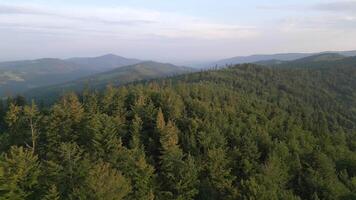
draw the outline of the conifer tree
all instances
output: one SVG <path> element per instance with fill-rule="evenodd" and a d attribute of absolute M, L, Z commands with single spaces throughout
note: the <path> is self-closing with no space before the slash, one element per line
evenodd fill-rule
<path fill-rule="evenodd" d="M 62 198 L 67 199 L 67 198 L 72 199 L 87 199 L 89 194 L 87 193 L 88 189 L 86 184 L 86 179 L 89 175 L 90 165 L 89 161 L 86 157 L 83 150 L 75 143 L 62 143 L 59 148 L 59 155 L 57 155 L 56 161 L 59 167 L 59 171 L 57 179 L 57 183 L 58 189 Z"/>
<path fill-rule="evenodd" d="M 233 186 L 233 182 L 236 178 L 231 174 L 231 170 L 230 165 L 228 158 L 227 158 L 225 150 L 221 148 L 217 148 L 215 149 L 209 149 L 207 156 L 208 159 L 206 165 L 207 171 L 207 175 L 209 182 L 211 185 L 211 189 L 210 198 L 215 199 L 213 198 L 220 199 L 218 198 L 229 199 L 235 199 L 237 196 L 237 192 Z"/>
<path fill-rule="evenodd" d="M 22 128 L 23 124 L 22 117 L 22 107 L 16 105 L 12 103 L 9 106 L 7 113 L 6 111 L 5 120 L 7 127 L 8 125 L 9 137 L 9 142 L 13 145 L 24 145 L 24 142 L 27 142 L 25 134 Z"/>
<path fill-rule="evenodd" d="M 44 141 L 46 142 L 46 152 L 47 156 L 51 157 L 59 153 L 58 148 L 62 142 L 79 142 L 82 129 L 82 125 L 81 123 L 84 117 L 84 111 L 83 107 L 78 98 L 76 94 L 70 93 L 62 98 L 59 103 L 55 104 L 52 108 L 50 112 L 49 117 L 43 122 L 47 125 L 45 131 L 45 137 Z"/>
<path fill-rule="evenodd" d="M 136 114 L 131 122 L 130 129 L 130 133 L 132 137 L 130 143 L 130 153 L 132 161 L 132 166 L 129 166 L 133 170 L 129 170 L 129 176 L 132 177 L 132 183 L 133 189 L 132 194 L 129 195 L 130 199 L 147 200 L 154 200 L 154 188 L 153 184 L 154 184 L 153 180 L 154 176 L 154 169 L 151 165 L 147 163 L 144 146 L 141 142 L 140 136 L 142 128 L 142 121 Z"/>
<path fill-rule="evenodd" d="M 131 122 L 129 129 L 131 130 L 129 130 L 131 137 L 130 145 L 131 149 L 141 149 L 143 148 L 140 137 L 141 137 L 142 125 L 143 122 L 142 121 L 140 117 L 137 116 L 139 115 L 135 115 Z"/>
<path fill-rule="evenodd" d="M 120 200 L 125 198 L 129 193 L 131 189 L 130 182 L 118 171 L 114 169 L 107 163 L 99 162 L 92 169 L 91 168 L 87 178 L 87 183 L 90 190 L 90 195 L 89 193 L 90 198 L 100 200 Z"/>
<path fill-rule="evenodd" d="M 8 154 L 2 155 L 0 158 L 0 199 L 33 199 L 35 198 L 34 194 L 39 191 L 39 177 L 41 172 L 40 168 L 40 164 L 36 155 L 33 155 L 32 151 L 28 149 L 22 147 L 18 147 L 12 146 Z"/>
<path fill-rule="evenodd" d="M 56 186 L 54 185 L 52 185 L 49 189 L 46 194 L 43 198 L 43 200 L 60 200 L 60 195 L 58 191 Z"/>
<path fill-rule="evenodd" d="M 184 155 L 178 144 L 178 131 L 179 131 L 171 121 L 168 121 L 167 125 L 165 125 L 163 113 L 159 109 L 157 117 L 156 127 L 160 134 L 161 153 L 160 160 L 160 167 L 161 173 L 160 177 L 161 187 L 160 198 L 165 199 L 193 199 L 198 192 L 196 186 L 197 188 L 197 173 L 195 168 L 194 163 L 191 159 L 184 160 Z"/>

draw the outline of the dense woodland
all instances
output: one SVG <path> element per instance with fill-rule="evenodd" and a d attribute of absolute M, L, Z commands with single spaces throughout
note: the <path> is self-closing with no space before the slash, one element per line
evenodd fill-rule
<path fill-rule="evenodd" d="M 192 199 L 207 200 L 211 199 L 274 200 L 322 199 L 331 200 L 339 199 L 346 200 L 356 199 L 356 67 L 343 64 L 332 66 L 320 64 L 316 67 L 263 67 L 252 65 L 239 65 L 224 69 L 210 70 L 169 78 L 117 87 L 109 87 L 104 91 L 96 92 L 88 91 L 78 94 L 71 93 L 64 96 L 51 106 L 36 106 L 35 102 L 27 101 L 20 97 L 2 101 L 0 119 L 0 199 L 39 199 L 54 200 L 58 199 L 139 200 L 187 200 Z"/>

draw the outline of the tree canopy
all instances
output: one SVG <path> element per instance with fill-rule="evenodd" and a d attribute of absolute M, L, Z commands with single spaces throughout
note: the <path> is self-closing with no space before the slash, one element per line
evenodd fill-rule
<path fill-rule="evenodd" d="M 241 65 L 137 83 L 119 87 L 107 87 L 106 91 L 94 92 L 86 91 L 79 94 L 72 93 L 65 95 L 51 106 L 38 106 L 33 102 L 27 103 L 22 100 L 10 99 L 0 103 L 0 199 L 116 199 L 163 199 L 181 200 L 192 199 L 242 199 L 246 200 L 281 199 L 303 199 L 350 200 L 356 198 L 356 67 L 341 64 L 337 66 L 294 67 L 261 67 L 253 65 Z"/>

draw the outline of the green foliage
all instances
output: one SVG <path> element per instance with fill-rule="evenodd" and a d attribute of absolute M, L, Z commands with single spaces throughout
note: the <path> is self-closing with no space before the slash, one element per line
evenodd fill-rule
<path fill-rule="evenodd" d="M 217 70 L 210 70 L 158 80 L 127 85 L 117 88 L 110 86 L 103 92 L 85 92 L 81 95 L 67 94 L 52 106 L 39 109 L 35 104 L 17 103 L 10 99 L 1 109 L 0 150 L 2 154 L 0 161 L 0 199 L 125 199 L 132 200 L 175 199 L 179 200 L 194 199 L 242 199 L 246 200 L 261 199 L 308 199 L 355 199 L 356 189 L 356 67 L 337 59 L 337 67 L 317 62 L 296 67 L 264 68 L 253 65 L 243 65 Z M 315 68 L 306 68 L 309 64 Z"/>
<path fill-rule="evenodd" d="M 131 189 L 130 184 L 122 174 L 116 170 L 112 168 L 109 164 L 103 163 L 98 163 L 91 169 L 88 175 L 87 182 L 88 186 L 90 190 L 90 194 L 89 195 L 91 199 L 106 200 L 120 200 L 127 196 Z"/>
<path fill-rule="evenodd" d="M 34 199 L 35 195 L 38 190 L 39 178 L 40 172 L 41 174 L 40 165 L 37 156 L 33 155 L 31 151 L 22 147 L 17 147 L 13 146 L 9 151 L 9 153 L 2 155 L 0 161 L 0 199 L 18 200 L 23 199 Z"/>
<path fill-rule="evenodd" d="M 49 189 L 47 193 L 44 197 L 43 200 L 60 200 L 60 195 L 58 191 L 56 186 L 54 185 L 52 185 Z"/>

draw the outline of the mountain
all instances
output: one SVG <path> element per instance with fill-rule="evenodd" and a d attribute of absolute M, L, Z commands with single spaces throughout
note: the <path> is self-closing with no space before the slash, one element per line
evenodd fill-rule
<path fill-rule="evenodd" d="M 24 61 L 6 62 L 0 63 L 0 96 L 5 95 L 10 95 L 22 92 L 28 89 L 39 87 L 47 85 L 55 84 L 75 79 L 79 77 L 88 75 L 92 73 L 92 71 L 86 69 L 83 66 L 73 63 L 58 59 L 48 58 L 43 59 L 31 60 Z"/>
<path fill-rule="evenodd" d="M 93 89 L 101 89 L 105 87 L 110 84 L 115 86 L 125 84 L 131 82 L 163 77 L 175 75 L 194 71 L 193 69 L 185 67 L 181 67 L 166 63 L 161 63 L 150 61 L 140 63 L 136 64 L 122 67 L 116 69 L 82 78 L 76 80 L 61 84 L 45 87 L 43 87 L 31 90 L 25 93 L 25 96 L 35 97 L 48 95 L 51 96 L 57 96 L 65 92 L 72 91 L 81 91 L 87 86 Z"/>
<path fill-rule="evenodd" d="M 110 54 L 98 57 L 96 57 L 63 59 L 47 58 L 33 60 L 29 60 L 6 62 L 0 62 L 0 97 L 6 95 L 12 95 L 23 92 L 29 89 L 56 84 L 63 83 L 93 74 L 102 72 L 130 64 L 135 64 L 141 62 L 143 62 L 136 59 L 130 59 Z"/>
<path fill-rule="evenodd" d="M 281 54 L 263 55 L 257 55 L 245 56 L 241 56 L 225 59 L 215 62 L 210 65 L 214 66 L 216 65 L 218 66 L 231 65 L 245 63 L 254 63 L 259 61 L 272 60 L 289 61 L 299 59 L 308 56 L 312 54 L 302 53 L 289 53 L 285 54 Z"/>
<path fill-rule="evenodd" d="M 286 62 L 287 62 L 289 61 L 284 61 L 273 59 L 271 60 L 264 60 L 256 62 L 254 62 L 254 64 L 263 65 L 267 66 L 274 65 L 282 64 Z"/>
<path fill-rule="evenodd" d="M 72 58 L 65 60 L 67 61 L 78 64 L 84 66 L 88 69 L 101 71 L 105 71 L 117 68 L 118 67 L 136 64 L 142 62 L 141 60 L 128 58 L 123 57 L 112 54 L 108 54 L 103 56 L 95 57 L 82 57 Z"/>
<path fill-rule="evenodd" d="M 283 61 L 291 61 L 304 58 L 307 57 L 320 54 L 335 53 L 339 54 L 346 57 L 352 56 L 356 56 L 356 51 L 331 51 L 327 52 L 309 53 L 294 53 L 274 54 L 259 55 L 243 56 L 239 56 L 231 58 L 229 58 L 221 60 L 208 64 L 208 67 L 221 66 L 238 64 L 247 63 L 257 63 L 263 61 L 276 61 L 274 60 Z"/>
<path fill-rule="evenodd" d="M 347 58 L 346 57 L 340 54 L 336 53 L 321 53 L 323 54 L 318 54 L 306 57 L 292 61 L 293 62 L 315 62 L 330 61 L 334 61 L 341 60 L 345 58 Z"/>
<path fill-rule="evenodd" d="M 266 60 L 255 62 L 255 64 L 267 66 L 281 65 L 283 64 L 284 65 L 303 64 L 303 63 L 306 64 L 316 62 L 326 62 L 342 60 L 349 57 L 347 57 L 337 53 L 322 53 L 320 54 L 316 54 L 311 56 L 305 57 L 298 59 L 290 61 L 274 60 Z"/>

